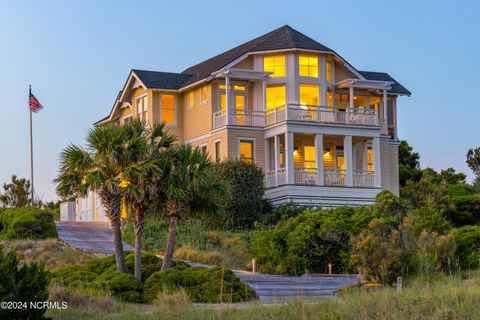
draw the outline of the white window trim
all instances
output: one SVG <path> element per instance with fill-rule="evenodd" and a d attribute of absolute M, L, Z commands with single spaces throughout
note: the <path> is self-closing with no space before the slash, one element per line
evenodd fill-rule
<path fill-rule="evenodd" d="M 237 150 L 237 156 L 238 160 L 241 160 L 240 155 L 240 142 L 243 141 L 252 141 L 253 143 L 252 149 L 253 147 L 252 153 L 253 159 L 253 163 L 256 163 L 256 138 L 246 137 L 238 137 Z"/>
<path fill-rule="evenodd" d="M 174 121 L 173 123 L 165 124 L 165 127 L 177 127 L 177 96 L 173 94 L 169 93 L 165 94 L 166 95 L 173 95 L 174 97 Z M 163 106 L 162 103 L 162 97 L 164 94 L 161 93 L 160 96 L 159 102 L 160 106 L 159 110 L 160 112 L 159 116 L 161 124 L 163 122 L 162 115 Z"/>
<path fill-rule="evenodd" d="M 122 124 L 125 124 L 125 122 L 128 118 L 130 122 L 132 119 L 132 115 L 130 115 L 132 114 L 128 115 L 124 117 L 123 116 L 122 122 L 123 120 Z"/>
<path fill-rule="evenodd" d="M 219 139 L 216 139 L 218 140 L 214 140 L 214 159 L 215 157 L 214 161 L 216 161 L 220 162 L 221 160 L 221 141 L 223 140 Z M 217 149 L 217 143 L 220 143 L 219 147 L 220 145 L 219 151 L 220 151 L 219 155 L 219 159 L 218 160 L 216 159 Z"/>
<path fill-rule="evenodd" d="M 194 108 L 194 103 L 193 99 L 194 101 L 195 90 L 190 91 L 192 92 L 187 93 L 187 97 L 186 97 L 187 102 L 188 102 L 186 106 L 187 110 L 190 110 Z M 190 101 L 190 93 L 192 96 L 192 101 Z"/>
<path fill-rule="evenodd" d="M 142 99 L 142 98 L 146 97 L 145 101 L 147 112 L 147 119 L 149 115 L 149 108 L 148 93 L 145 93 L 135 97 L 135 113 L 138 119 L 139 112 L 138 111 L 138 100 Z M 145 104 L 144 107 L 145 109 Z M 142 113 L 144 112 L 143 110 Z M 148 118 L 147 121 L 148 123 Z"/>
<path fill-rule="evenodd" d="M 200 145 L 199 148 L 202 153 L 202 149 L 205 148 L 206 148 L 206 153 L 204 154 L 208 155 L 208 143 L 204 143 Z"/>
<path fill-rule="evenodd" d="M 202 105 L 206 105 L 208 102 L 208 94 L 207 85 L 205 85 L 200 88 L 200 104 Z M 206 91 L 206 96 L 205 100 L 202 100 L 202 89 L 205 89 Z"/>

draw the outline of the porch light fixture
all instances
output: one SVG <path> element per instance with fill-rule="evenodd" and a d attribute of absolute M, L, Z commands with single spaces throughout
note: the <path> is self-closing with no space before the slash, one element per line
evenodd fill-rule
<path fill-rule="evenodd" d="M 324 154 L 330 154 L 330 150 L 331 152 L 330 148 L 326 148 Z"/>
<path fill-rule="evenodd" d="M 294 147 L 294 153 L 297 154 L 298 154 L 299 147 L 298 149 L 298 147 Z"/>

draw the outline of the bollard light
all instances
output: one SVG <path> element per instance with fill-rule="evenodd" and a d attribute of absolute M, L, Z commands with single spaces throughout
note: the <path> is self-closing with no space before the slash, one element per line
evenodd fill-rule
<path fill-rule="evenodd" d="M 254 259 L 252 259 L 252 273 L 256 273 L 256 260 Z"/>
<path fill-rule="evenodd" d="M 332 264 L 330 263 L 328 263 L 328 271 L 331 276 L 332 273 Z"/>

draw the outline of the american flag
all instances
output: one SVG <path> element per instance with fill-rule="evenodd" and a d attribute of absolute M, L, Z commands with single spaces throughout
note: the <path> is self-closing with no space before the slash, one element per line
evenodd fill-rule
<path fill-rule="evenodd" d="M 29 96 L 29 106 L 32 112 L 36 113 L 36 112 L 40 111 L 43 107 L 36 97 L 30 91 Z"/>

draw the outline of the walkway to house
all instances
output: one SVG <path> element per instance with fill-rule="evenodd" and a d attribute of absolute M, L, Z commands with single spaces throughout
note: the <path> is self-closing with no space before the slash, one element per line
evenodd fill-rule
<path fill-rule="evenodd" d="M 284 276 L 254 273 L 241 270 L 233 270 L 239 277 L 241 281 L 252 287 L 257 293 L 262 304 L 275 303 L 282 303 L 290 301 L 299 300 L 307 302 L 312 302 L 324 299 L 330 299 L 335 298 L 335 292 L 344 287 L 356 284 L 359 280 L 357 275 L 325 275 L 321 274 L 305 275 L 299 277 L 291 276 Z M 58 235 L 64 241 L 74 247 L 98 253 L 109 255 L 114 254 L 113 239 L 111 228 L 109 223 L 101 222 L 56 222 Z M 134 250 L 131 246 L 125 243 L 123 247 L 127 250 Z M 187 261 L 193 265 L 210 267 L 209 266 Z"/>
<path fill-rule="evenodd" d="M 59 238 L 70 245 L 77 248 L 101 254 L 110 255 L 114 254 L 113 236 L 110 223 L 106 222 L 72 222 L 56 221 L 57 231 Z M 133 250 L 133 248 L 128 244 L 124 242 L 123 245 L 125 250 Z"/>

